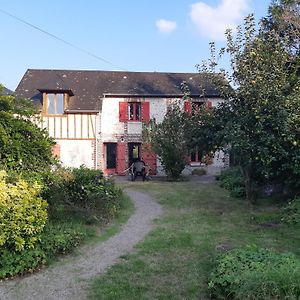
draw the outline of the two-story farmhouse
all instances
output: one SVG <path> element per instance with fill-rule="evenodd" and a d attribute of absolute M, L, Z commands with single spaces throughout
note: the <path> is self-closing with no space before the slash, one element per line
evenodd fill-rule
<path fill-rule="evenodd" d="M 199 105 L 215 106 L 222 100 L 218 92 L 212 84 L 205 81 L 205 77 L 198 73 L 129 72 L 99 71 L 43 70 L 36 70 L 28 69 L 16 90 L 16 95 L 20 97 L 29 98 L 40 107 L 41 117 L 37 122 L 40 127 L 45 128 L 58 144 L 53 150 L 65 166 L 78 167 L 83 164 L 91 168 L 100 168 L 107 174 L 122 174 L 135 158 L 141 158 L 151 166 L 152 173 L 160 173 L 161 169 L 159 160 L 154 153 L 149 152 L 148 147 L 144 147 L 142 141 L 142 124 L 154 117 L 158 122 L 162 121 L 169 105 L 176 100 L 181 100 L 183 96 L 181 86 L 184 81 L 189 88 L 191 101 Z M 196 153 L 192 153 L 190 165 L 198 166 L 202 158 Z M 211 163 L 221 166 L 223 162 L 219 154 Z M 190 102 L 183 103 L 184 109 L 191 110 Z M 205 91 L 205 96 L 201 98 L 202 90 L 201 85 Z"/>

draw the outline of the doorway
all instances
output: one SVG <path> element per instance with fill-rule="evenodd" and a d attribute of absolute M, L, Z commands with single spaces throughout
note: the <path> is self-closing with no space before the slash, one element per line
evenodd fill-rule
<path fill-rule="evenodd" d="M 106 143 L 106 168 L 109 169 L 115 169 L 116 167 L 116 148 L 117 144 L 115 143 Z"/>
<path fill-rule="evenodd" d="M 128 143 L 128 157 L 129 167 L 134 162 L 141 159 L 141 144 L 139 143 Z"/>

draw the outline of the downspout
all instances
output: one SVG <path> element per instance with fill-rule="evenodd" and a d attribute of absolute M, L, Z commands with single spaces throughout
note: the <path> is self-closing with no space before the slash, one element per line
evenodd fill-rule
<path fill-rule="evenodd" d="M 95 168 L 97 171 L 98 165 L 98 140 L 99 128 L 98 128 L 100 124 L 99 125 L 100 121 L 100 112 L 98 112 L 96 116 L 95 133 Z M 98 117 L 99 115 L 99 119 L 98 121 Z"/>
<path fill-rule="evenodd" d="M 99 137 L 101 130 L 101 108 L 99 108 L 99 112 L 97 113 L 96 122 L 96 127 L 95 125 L 96 131 L 95 130 L 96 138 L 96 144 L 95 148 L 96 154 L 95 162 L 96 166 L 96 170 L 98 168 L 99 148 L 98 142 L 100 141 L 100 135 Z M 101 106 L 102 104 L 102 98 L 101 100 Z"/>

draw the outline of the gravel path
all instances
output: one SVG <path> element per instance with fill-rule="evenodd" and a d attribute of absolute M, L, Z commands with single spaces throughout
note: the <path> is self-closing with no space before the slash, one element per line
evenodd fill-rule
<path fill-rule="evenodd" d="M 131 190 L 124 191 L 128 194 L 135 204 L 135 211 L 119 233 L 106 241 L 97 245 L 81 247 L 79 256 L 71 256 L 64 258 L 58 263 L 51 267 L 43 270 L 30 276 L 4 282 L 0 282 L 0 300 L 44 300 L 48 299 L 63 300 L 65 299 L 80 300 L 86 299 L 87 289 L 90 279 L 102 273 L 109 267 L 116 263 L 121 255 L 124 255 L 133 250 L 134 245 L 143 240 L 146 235 L 153 228 L 153 220 L 159 216 L 162 212 L 161 206 L 145 194 Z"/>

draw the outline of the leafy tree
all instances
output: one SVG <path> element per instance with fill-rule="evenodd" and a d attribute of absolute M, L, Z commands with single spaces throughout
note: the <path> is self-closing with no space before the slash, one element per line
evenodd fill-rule
<path fill-rule="evenodd" d="M 219 126 L 216 135 L 219 139 L 215 144 L 222 143 L 224 147 L 230 145 L 231 152 L 242 171 L 245 181 L 247 199 L 253 199 L 254 183 L 274 182 L 299 177 L 299 168 L 294 165 L 299 162 L 300 157 L 299 140 L 299 98 L 299 79 L 291 81 L 290 72 L 290 55 L 287 51 L 280 35 L 273 30 L 266 32 L 260 28 L 257 33 L 253 16 L 249 16 L 245 20 L 244 28 L 239 27 L 235 38 L 230 30 L 226 31 L 227 41 L 227 46 L 220 51 L 220 55 L 229 54 L 231 66 L 231 73 L 223 71 L 230 84 L 236 88 L 231 89 L 221 76 L 215 76 L 214 72 L 217 62 L 214 51 L 212 51 L 212 57 L 208 63 L 204 65 L 206 71 L 210 71 L 210 77 L 220 89 L 223 98 L 230 101 L 226 102 L 215 113 L 215 119 L 217 124 L 223 123 L 223 126 Z"/>
<path fill-rule="evenodd" d="M 31 119 L 37 114 L 37 110 L 35 108 L 28 100 L 22 99 L 17 99 L 13 96 L 0 96 L 0 164 L 1 168 L 10 171 L 15 171 L 19 173 L 25 172 L 27 175 L 31 172 L 36 173 L 43 172 L 48 169 L 55 161 L 52 155 L 51 150 L 54 143 L 52 139 L 47 135 L 46 131 L 41 129 L 31 122 Z"/>
<path fill-rule="evenodd" d="M 158 124 L 155 120 L 151 120 L 149 124 L 144 127 L 143 137 L 146 142 L 151 144 L 153 150 L 159 157 L 166 173 L 168 177 L 175 180 L 179 178 L 182 172 L 185 167 L 187 154 L 188 152 L 187 143 L 185 137 L 185 116 L 179 104 L 174 104 L 168 107 L 168 110 L 162 122 Z"/>
<path fill-rule="evenodd" d="M 268 16 L 262 19 L 262 27 L 265 32 L 270 32 L 268 31 L 274 30 L 282 39 L 288 52 L 292 55 L 300 56 L 300 18 L 299 16 L 300 12 L 300 4 L 298 0 L 277 0 L 272 2 L 268 11 Z"/>

